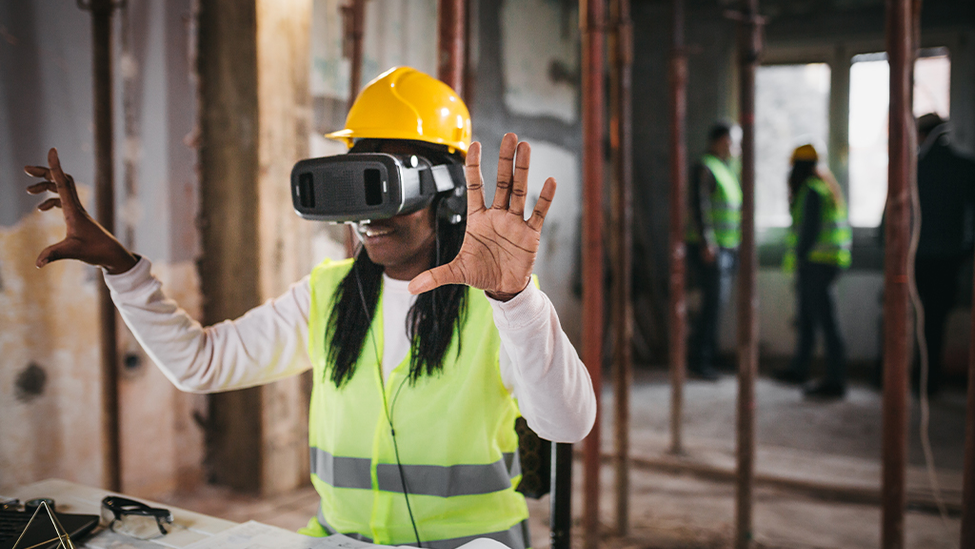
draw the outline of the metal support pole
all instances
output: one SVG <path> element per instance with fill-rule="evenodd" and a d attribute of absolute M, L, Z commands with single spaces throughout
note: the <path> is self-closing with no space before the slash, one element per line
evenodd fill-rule
<path fill-rule="evenodd" d="M 597 421 L 584 443 L 584 548 L 591 549 L 597 548 L 599 533 L 599 508 L 600 430 L 598 409 L 602 383 L 603 307 L 603 144 L 604 66 L 605 0 L 580 0 L 580 19 L 582 34 L 583 197 L 582 227 L 583 237 L 582 257 L 583 279 L 582 329 L 583 333 L 582 357 L 589 370 L 597 403 Z"/>
<path fill-rule="evenodd" d="M 96 217 L 98 221 L 107 231 L 114 233 L 114 219 L 115 215 L 114 196 L 112 43 L 112 12 L 120 5 L 110 0 L 92 0 L 85 2 L 78 0 L 78 6 L 91 12 L 92 23 L 93 83 L 93 116 L 94 130 Z M 121 463 L 118 386 L 118 357 L 116 312 L 107 287 L 103 283 L 99 288 L 99 307 L 102 389 L 102 441 L 104 485 L 110 490 L 121 491 Z"/>
<path fill-rule="evenodd" d="M 911 0 L 887 0 L 887 48 L 890 70 L 889 150 L 888 193 L 886 208 L 886 234 L 884 301 L 884 352 L 882 466 L 882 547 L 886 549 L 902 548 L 904 541 L 904 515 L 906 503 L 905 480 L 907 460 L 908 393 L 908 373 L 911 359 L 912 321 L 909 300 L 909 274 L 911 270 L 909 255 L 911 212 L 911 181 L 916 175 L 915 129 L 911 102 L 914 57 L 914 15 Z"/>
<path fill-rule="evenodd" d="M 340 7 L 344 20 L 343 56 L 350 59 L 350 92 L 347 109 L 351 109 L 360 90 L 362 75 L 363 53 L 363 42 L 365 11 L 365 0 L 350 0 L 350 4 Z"/>
<path fill-rule="evenodd" d="M 971 322 L 970 353 L 968 376 L 968 383 L 965 448 L 963 472 L 963 494 L 961 540 L 960 549 L 975 549 L 975 314 Z M 973 291 L 975 291 L 975 279 L 973 279 Z"/>
<path fill-rule="evenodd" d="M 672 47 L 670 65 L 671 105 L 671 177 L 669 255 L 669 287 L 670 291 L 669 324 L 669 355 L 671 383 L 671 453 L 678 454 L 683 453 L 682 430 L 683 388 L 686 374 L 686 304 L 685 291 L 686 265 L 685 226 L 687 193 L 686 110 L 687 60 L 684 45 L 684 9 L 683 0 L 672 0 Z"/>
<path fill-rule="evenodd" d="M 632 129 L 631 106 L 632 80 L 632 23 L 630 19 L 629 0 L 610 0 L 610 7 L 613 26 L 609 47 L 613 69 L 610 80 L 611 140 L 615 180 L 612 189 L 612 233 L 610 237 L 614 270 L 612 292 L 612 307 L 615 355 L 613 360 L 615 451 L 614 461 L 616 501 L 616 528 L 619 535 L 624 536 L 628 534 L 629 497 L 629 392 L 632 381 L 632 346 L 633 320 L 631 280 L 632 274 Z"/>
<path fill-rule="evenodd" d="M 466 54 L 466 39 L 467 5 L 466 0 L 438 0 L 438 78 L 450 86 L 459 96 L 463 97 L 464 89 Z"/>
<path fill-rule="evenodd" d="M 755 429 L 755 403 L 754 386 L 758 363 L 758 337 L 757 260 L 755 236 L 755 78 L 761 49 L 760 20 L 758 13 L 758 0 L 743 0 L 739 38 L 740 58 L 740 121 L 743 132 L 742 147 L 742 234 L 740 252 L 738 319 L 738 359 L 737 462 L 735 548 L 742 549 L 750 547 L 752 539 L 752 495 L 754 480 Z"/>
<path fill-rule="evenodd" d="M 363 40 L 365 20 L 365 0 L 350 0 L 350 3 L 340 8 L 343 18 L 344 35 L 343 40 L 343 56 L 350 59 L 350 86 L 348 104 L 348 110 L 351 110 L 360 90 L 362 76 L 363 54 Z M 352 226 L 347 224 L 346 229 L 346 242 L 345 242 L 347 257 L 354 257 L 357 239 L 354 234 Z"/>
<path fill-rule="evenodd" d="M 553 443 L 551 461 L 551 517 L 550 540 L 551 549 L 571 549 L 571 522 L 572 462 L 572 444 L 564 443 Z"/>

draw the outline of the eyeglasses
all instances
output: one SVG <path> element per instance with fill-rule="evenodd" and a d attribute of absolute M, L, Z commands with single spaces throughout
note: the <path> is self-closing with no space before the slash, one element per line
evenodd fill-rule
<path fill-rule="evenodd" d="M 101 512 L 102 524 L 117 533 L 143 540 L 148 540 L 165 536 L 172 528 L 174 518 L 168 509 L 151 507 L 143 503 L 126 498 L 114 496 L 106 496 L 101 503 Z"/>

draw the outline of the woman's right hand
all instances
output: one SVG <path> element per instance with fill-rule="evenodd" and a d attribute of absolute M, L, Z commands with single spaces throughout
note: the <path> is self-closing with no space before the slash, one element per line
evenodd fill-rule
<path fill-rule="evenodd" d="M 62 171 L 56 149 L 52 148 L 48 155 L 49 167 L 35 166 L 25 166 L 25 172 L 30 176 L 43 178 L 44 181 L 29 186 L 26 191 L 31 194 L 39 194 L 47 192 L 55 192 L 59 196 L 49 198 L 38 206 L 38 210 L 46 211 L 56 207 L 62 209 L 67 229 L 65 238 L 43 250 L 36 260 L 36 267 L 41 268 L 53 261 L 64 259 L 74 259 L 105 268 L 109 274 L 120 274 L 129 270 L 138 262 L 137 257 L 127 250 L 117 239 L 94 220 L 83 207 L 78 196 L 73 178 Z"/>

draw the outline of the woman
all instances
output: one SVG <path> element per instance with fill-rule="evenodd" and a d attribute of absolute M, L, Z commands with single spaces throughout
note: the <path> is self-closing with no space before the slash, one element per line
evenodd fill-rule
<path fill-rule="evenodd" d="M 819 156 L 815 148 L 807 144 L 796 148 L 792 156 L 792 168 L 788 182 L 792 227 L 789 234 L 789 250 L 784 261 L 787 270 L 795 269 L 797 273 L 798 315 L 797 351 L 788 370 L 779 373 L 777 377 L 787 381 L 802 383 L 806 381 L 817 328 L 821 328 L 825 336 L 827 355 L 827 371 L 825 377 L 812 381 L 804 386 L 804 394 L 809 397 L 830 398 L 842 398 L 846 391 L 846 375 L 845 352 L 836 317 L 833 289 L 840 271 L 850 266 L 851 231 L 847 219 L 846 207 L 840 189 L 829 171 L 818 165 Z"/>
<path fill-rule="evenodd" d="M 478 142 L 471 144 L 467 109 L 446 85 L 411 69 L 394 69 L 371 82 L 357 100 L 342 131 L 332 135 L 354 145 L 352 151 L 418 155 L 438 164 L 466 160 L 467 215 L 442 215 L 454 191 L 439 194 L 430 205 L 410 213 L 355 225 L 362 247 L 354 260 L 324 263 L 280 297 L 254 309 L 238 319 L 203 328 L 164 296 L 147 260 L 132 254 L 88 216 L 79 202 L 72 178 L 62 172 L 55 149 L 49 153 L 49 167 L 26 167 L 27 173 L 45 179 L 29 188 L 30 193 L 58 192 L 39 209 L 63 208 L 68 237 L 40 253 L 37 266 L 68 257 L 101 266 L 121 315 L 153 360 L 174 384 L 186 391 L 215 392 L 263 384 L 313 368 L 314 382 L 309 423 L 312 481 L 322 499 L 319 513 L 302 532 L 314 536 L 339 532 L 378 544 L 455 547 L 477 537 L 491 537 L 511 547 L 530 547 L 524 498 L 514 490 L 520 478 L 514 420 L 520 413 L 541 437 L 563 442 L 578 441 L 587 434 L 595 418 L 595 399 L 586 369 L 562 331 L 551 303 L 530 281 L 542 223 L 555 192 L 554 179 L 547 180 L 530 219 L 523 219 L 531 148 L 512 134 L 504 136 L 499 154 L 498 187 L 492 207 L 484 207 Z"/>

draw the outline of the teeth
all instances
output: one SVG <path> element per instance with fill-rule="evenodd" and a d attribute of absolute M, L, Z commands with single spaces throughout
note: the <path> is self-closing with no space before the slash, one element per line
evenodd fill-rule
<path fill-rule="evenodd" d="M 391 233 L 393 231 L 389 230 L 367 229 L 365 234 L 369 237 L 374 237 L 386 235 Z"/>

